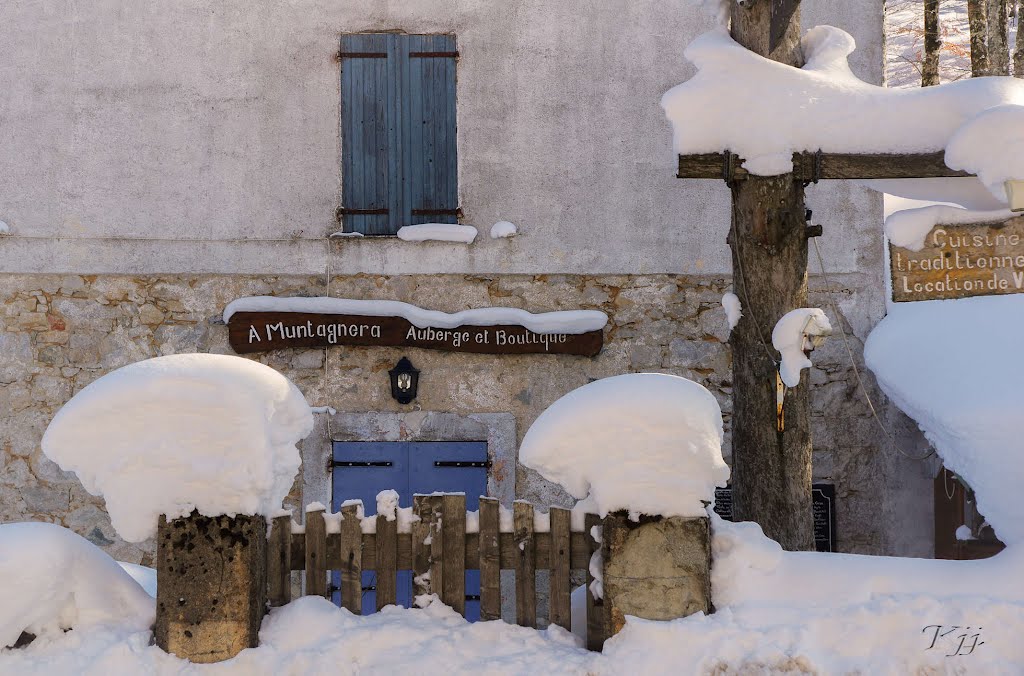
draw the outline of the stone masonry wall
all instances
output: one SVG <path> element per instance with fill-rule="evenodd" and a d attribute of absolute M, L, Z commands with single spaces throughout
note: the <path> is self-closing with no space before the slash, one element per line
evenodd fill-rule
<path fill-rule="evenodd" d="M 343 411 L 396 411 L 416 409 L 457 413 L 506 412 L 515 415 L 519 440 L 539 413 L 561 395 L 592 380 L 627 372 L 660 371 L 685 376 L 705 385 L 719 399 L 725 419 L 727 456 L 731 384 L 727 325 L 719 303 L 730 282 L 724 278 L 663 275 L 637 276 L 416 275 L 393 277 L 358 275 L 331 279 L 330 296 L 399 300 L 447 311 L 504 304 L 539 311 L 586 308 L 604 310 L 610 317 L 605 349 L 597 358 L 539 355 L 509 356 L 458 354 L 414 349 L 339 347 L 324 349 L 286 350 L 257 356 L 295 381 L 313 406 L 328 405 Z M 111 528 L 101 500 L 86 493 L 73 475 L 63 473 L 40 452 L 40 438 L 55 412 L 75 393 L 110 370 L 152 356 L 193 351 L 231 353 L 220 314 L 231 299 L 252 295 L 324 295 L 328 290 L 323 277 L 188 276 L 178 277 L 3 275 L 0 287 L 0 521 L 41 520 L 58 522 L 80 533 L 121 560 L 152 563 L 153 543 L 125 544 Z M 842 343 L 834 340 L 815 357 L 817 367 L 812 372 L 816 478 L 837 483 L 840 547 L 847 552 L 884 553 L 899 549 L 900 530 L 886 512 L 894 489 L 909 489 L 925 475 L 878 481 L 894 469 L 879 446 L 879 434 L 856 387 Z M 417 402 L 402 408 L 390 396 L 387 371 L 404 354 L 422 371 Z M 517 496 L 543 504 L 569 504 L 572 499 L 530 470 L 517 469 Z M 856 359 L 860 360 L 860 342 L 853 338 Z"/>

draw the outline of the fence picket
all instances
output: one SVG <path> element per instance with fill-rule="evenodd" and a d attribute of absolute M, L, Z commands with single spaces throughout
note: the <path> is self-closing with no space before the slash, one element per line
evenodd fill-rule
<path fill-rule="evenodd" d="M 376 577 L 376 607 L 378 611 L 386 605 L 394 605 L 396 601 L 397 584 L 396 580 L 397 568 L 397 518 L 389 521 L 384 514 L 378 514 L 376 520 L 376 559 L 375 563 Z"/>
<path fill-rule="evenodd" d="M 559 625 L 567 630 L 571 630 L 570 609 L 571 605 L 570 570 L 570 541 L 571 515 L 569 510 L 552 507 L 549 512 L 550 518 L 551 545 L 550 554 L 550 579 L 549 619 L 550 623 Z"/>
<path fill-rule="evenodd" d="M 316 511 L 307 511 L 306 515 L 305 538 L 306 544 L 305 549 L 306 595 L 313 596 L 328 596 L 327 571 L 326 522 L 324 518 L 324 511 L 321 509 Z"/>
<path fill-rule="evenodd" d="M 358 505 L 353 504 L 341 508 L 343 519 L 341 523 L 340 543 L 341 569 L 341 594 L 343 607 L 358 616 L 362 611 L 362 535 L 360 521 L 358 517 Z"/>
<path fill-rule="evenodd" d="M 587 573 L 587 591 L 586 595 L 587 603 L 587 646 L 590 651 L 602 651 L 607 634 L 607 624 L 604 605 L 602 599 L 595 599 L 591 591 L 591 585 L 595 580 L 588 566 Z M 599 526 L 603 523 L 599 516 L 592 514 L 586 514 L 585 519 L 586 536 L 590 552 L 594 552 L 601 548 L 592 535 L 593 526 Z"/>
<path fill-rule="evenodd" d="M 550 574 L 550 602 L 549 623 L 571 628 L 571 572 L 588 568 L 591 554 L 601 547 L 591 537 L 590 528 L 603 522 L 595 515 L 587 515 L 587 532 L 573 532 L 569 509 L 550 508 L 550 532 L 535 532 L 535 507 L 524 500 L 514 503 L 512 532 L 501 532 L 501 508 L 497 499 L 480 497 L 479 532 L 466 534 L 466 503 L 464 494 L 415 495 L 411 532 L 398 533 L 398 523 L 377 515 L 375 533 L 363 534 L 356 504 L 343 507 L 340 533 L 327 534 L 323 510 L 307 512 L 304 533 L 293 535 L 290 517 L 273 518 L 268 544 L 268 598 L 273 606 L 285 605 L 290 599 L 290 571 L 306 570 L 306 594 L 329 596 L 327 569 L 340 572 L 342 606 L 356 614 L 362 613 L 362 573 L 376 571 L 376 609 L 397 602 L 397 571 L 413 570 L 415 595 L 437 594 L 442 601 L 465 616 L 466 570 L 480 570 L 480 615 L 483 620 L 501 619 L 501 570 L 515 570 L 516 623 L 529 627 L 537 627 L 536 570 L 547 570 Z M 588 648 L 600 650 L 608 634 L 607 607 L 587 594 Z M 588 584 L 594 580 L 588 571 Z"/>
<path fill-rule="evenodd" d="M 518 501 L 513 503 L 514 535 L 517 551 L 517 559 L 515 568 L 516 580 L 516 609 L 517 625 L 528 627 L 536 627 L 536 572 L 534 526 L 534 508 L 532 504 Z"/>
<path fill-rule="evenodd" d="M 480 497 L 479 504 L 479 534 L 478 541 L 481 588 L 480 613 L 482 620 L 493 620 L 500 619 L 501 613 L 499 524 L 499 503 L 497 499 Z"/>
<path fill-rule="evenodd" d="M 465 615 L 465 562 L 466 546 L 465 542 L 466 518 L 466 500 L 464 494 L 445 494 L 443 498 L 443 519 L 442 523 L 443 539 L 444 578 L 441 587 L 441 600 L 460 614 Z"/>
<path fill-rule="evenodd" d="M 291 588 L 291 516 L 286 515 L 273 518 L 270 536 L 268 543 L 268 601 L 272 607 L 280 607 L 290 602 Z"/>
<path fill-rule="evenodd" d="M 412 568 L 414 579 L 413 596 L 431 594 L 431 582 L 427 574 L 430 570 L 430 545 L 425 543 L 430 533 L 430 522 L 431 504 L 428 495 L 415 495 L 413 499 L 413 513 L 419 519 L 412 522 L 411 529 L 411 548 Z"/>
<path fill-rule="evenodd" d="M 443 547 L 442 512 L 442 496 L 435 495 L 428 497 L 430 518 L 429 525 L 430 551 L 430 585 L 432 592 L 441 596 L 443 592 L 445 572 L 444 568 Z"/>

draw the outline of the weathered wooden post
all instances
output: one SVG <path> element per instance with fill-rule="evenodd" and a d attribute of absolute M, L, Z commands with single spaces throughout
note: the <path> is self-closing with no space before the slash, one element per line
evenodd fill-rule
<path fill-rule="evenodd" d="M 259 629 L 266 610 L 267 566 L 267 522 L 263 516 L 209 517 L 193 512 L 190 516 L 167 521 L 165 517 L 160 518 L 157 539 L 157 619 L 154 638 L 160 648 L 179 657 L 198 663 L 219 662 L 233 657 L 243 649 L 257 646 Z"/>
<path fill-rule="evenodd" d="M 711 546 L 709 521 L 707 517 L 642 517 L 637 521 L 630 520 L 626 512 L 615 512 L 603 519 L 603 603 L 608 635 L 613 635 L 622 629 L 627 615 L 652 620 L 670 620 L 700 612 L 711 613 Z"/>

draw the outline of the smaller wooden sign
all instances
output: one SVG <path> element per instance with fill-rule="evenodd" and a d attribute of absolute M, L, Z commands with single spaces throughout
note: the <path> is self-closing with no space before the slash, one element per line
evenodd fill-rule
<path fill-rule="evenodd" d="M 420 328 L 401 317 L 388 317 L 288 312 L 235 312 L 228 322 L 230 346 L 239 354 L 259 352 L 288 348 L 325 347 L 339 345 L 361 346 L 412 347 L 459 352 L 491 354 L 565 354 L 587 356 L 597 356 L 603 345 L 603 330 L 596 330 L 581 334 L 539 334 L 518 325 L 486 326 L 466 325 L 450 329 Z"/>
<path fill-rule="evenodd" d="M 977 296 L 1024 293 L 1024 217 L 1017 217 L 1004 222 L 963 225 L 937 225 L 928 234 L 923 248 L 916 252 L 890 244 L 890 261 L 894 302 L 961 298 Z"/>

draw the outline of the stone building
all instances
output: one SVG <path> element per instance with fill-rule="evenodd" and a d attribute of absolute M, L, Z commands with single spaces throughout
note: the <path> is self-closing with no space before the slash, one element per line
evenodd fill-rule
<path fill-rule="evenodd" d="M 275 350 L 252 355 L 294 379 L 313 406 L 328 407 L 302 447 L 304 467 L 293 496 L 295 503 L 335 498 L 329 465 L 336 442 L 485 442 L 487 491 L 502 498 L 566 505 L 571 498 L 515 462 L 517 445 L 535 417 L 559 396 L 591 380 L 626 372 L 659 371 L 688 376 L 709 388 L 723 405 L 729 450 L 730 352 L 721 295 L 731 287 L 728 245 L 729 193 L 721 182 L 678 181 L 660 95 L 693 73 L 681 50 L 712 21 L 690 4 L 643 0 L 603 0 L 597 3 L 457 0 L 144 3 L 103 0 L 85 5 L 12 1 L 0 7 L 0 218 L 10 230 L 0 240 L 0 521 L 51 520 L 75 529 L 122 560 L 149 562 L 151 545 L 123 543 L 111 528 L 101 502 L 40 454 L 40 437 L 55 412 L 70 396 L 112 369 L 150 356 L 195 351 L 232 353 L 222 312 L 231 300 L 252 296 L 313 296 L 400 301 L 445 312 L 496 306 L 542 311 L 599 309 L 609 318 L 600 355 L 499 355 L 367 346 Z M 842 340 L 833 340 L 818 352 L 812 372 L 815 478 L 836 488 L 837 541 L 840 551 L 929 556 L 932 550 L 931 468 L 902 458 L 887 446 L 858 389 Z M 837 183 L 808 189 L 839 304 L 859 365 L 862 340 L 885 312 L 880 196 L 851 184 Z M 834 24 L 854 34 L 860 47 L 851 60 L 857 75 L 880 82 L 882 70 L 882 0 L 843 2 L 805 1 L 804 25 Z M 460 221 L 481 231 L 474 243 L 408 242 L 390 236 L 406 217 L 412 222 Z M 407 406 L 393 399 L 388 373 L 404 355 L 420 370 L 417 398 Z M 910 423 L 884 401 L 868 374 L 867 389 L 907 447 L 922 443 Z M 497 220 L 516 223 L 517 236 L 493 239 L 487 235 Z M 812 275 L 812 305 L 828 307 L 820 278 Z M 328 237 L 341 230 L 386 236 Z"/>

